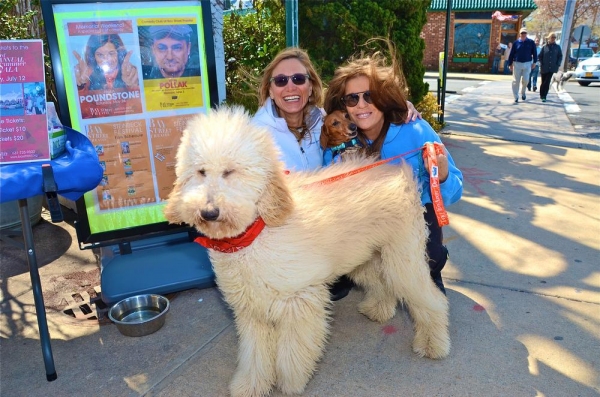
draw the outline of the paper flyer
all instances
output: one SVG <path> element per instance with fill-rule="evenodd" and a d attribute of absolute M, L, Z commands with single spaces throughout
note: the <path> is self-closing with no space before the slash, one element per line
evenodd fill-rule
<path fill-rule="evenodd" d="M 104 172 L 100 186 L 96 189 L 97 199 L 101 210 L 115 209 L 156 202 L 154 179 L 152 175 L 151 163 L 146 130 L 146 124 L 144 120 L 136 120 L 115 123 L 99 124 L 91 124 L 87 126 L 87 135 L 94 144 L 99 160 Z"/>
<path fill-rule="evenodd" d="M 154 154 L 154 162 L 157 179 L 158 197 L 160 201 L 166 200 L 173 187 L 173 183 L 176 181 L 175 168 L 176 161 L 175 157 L 182 133 L 192 115 L 187 116 L 155 118 L 150 120 L 150 130 L 152 150 Z"/>
<path fill-rule="evenodd" d="M 43 48 L 42 40 L 0 40 L 0 164 L 16 163 L 37 161 L 50 159 L 46 109 L 46 93 Z"/>

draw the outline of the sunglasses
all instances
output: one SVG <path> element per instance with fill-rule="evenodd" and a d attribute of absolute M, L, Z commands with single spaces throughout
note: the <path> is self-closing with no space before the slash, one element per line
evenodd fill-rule
<path fill-rule="evenodd" d="M 290 76 L 282 75 L 278 75 L 270 78 L 269 82 L 274 82 L 275 86 L 280 87 L 284 87 L 287 85 L 290 78 L 295 85 L 300 86 L 305 84 L 308 78 L 310 80 L 310 75 L 306 74 L 297 73 Z"/>
<path fill-rule="evenodd" d="M 342 97 L 341 100 L 344 105 L 348 107 L 353 107 L 357 105 L 359 103 L 361 95 L 365 102 L 369 104 L 373 104 L 370 91 L 363 91 L 365 92 L 361 92 L 348 94 Z"/>

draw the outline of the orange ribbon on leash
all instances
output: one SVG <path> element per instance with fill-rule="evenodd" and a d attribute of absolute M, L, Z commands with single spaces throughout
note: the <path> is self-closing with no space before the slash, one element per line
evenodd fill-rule
<path fill-rule="evenodd" d="M 439 226 L 441 227 L 449 224 L 449 220 L 448 215 L 445 209 L 441 193 L 438 169 L 437 156 L 439 154 L 445 154 L 443 145 L 436 142 L 434 143 L 429 142 L 424 145 L 423 152 L 423 159 L 428 161 L 430 168 L 430 186 L 432 202 Z"/>

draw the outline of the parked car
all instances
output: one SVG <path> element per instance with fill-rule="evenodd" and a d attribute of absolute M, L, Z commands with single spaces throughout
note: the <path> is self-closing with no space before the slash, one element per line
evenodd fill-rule
<path fill-rule="evenodd" d="M 578 64 L 582 61 L 593 57 L 594 53 L 592 49 L 588 47 L 577 47 L 570 49 L 569 60 L 569 69 L 573 69 L 577 67 Z"/>
<path fill-rule="evenodd" d="M 580 62 L 575 71 L 575 76 L 576 80 L 580 85 L 585 86 L 589 86 L 593 82 L 600 82 L 600 53 L 596 53 L 590 58 Z"/>

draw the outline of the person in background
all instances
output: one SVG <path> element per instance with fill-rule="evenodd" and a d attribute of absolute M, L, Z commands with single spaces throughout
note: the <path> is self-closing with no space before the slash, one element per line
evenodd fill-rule
<path fill-rule="evenodd" d="M 535 63 L 537 63 L 537 53 L 536 46 L 533 40 L 527 38 L 527 30 L 524 28 L 520 28 L 520 37 L 514 42 L 510 52 L 508 65 L 510 70 L 513 74 L 512 89 L 516 104 L 519 100 L 519 86 L 521 86 L 521 99 L 526 100 L 526 87 L 529 81 L 530 73 L 535 67 Z"/>
<path fill-rule="evenodd" d="M 139 87 L 138 70 L 130 61 L 132 51 L 127 51 L 122 40 L 118 34 L 103 34 L 101 35 L 92 35 L 89 37 L 83 58 L 78 52 L 73 51 L 73 54 L 77 60 L 75 67 L 75 78 L 78 90 L 101 90 Z"/>
<path fill-rule="evenodd" d="M 537 81 L 540 67 L 539 56 L 541 49 L 540 42 L 539 38 L 535 37 L 537 38 L 534 40 L 538 57 L 538 61 L 535 64 L 535 68 L 531 71 L 530 78 L 529 82 L 527 86 L 528 91 L 531 91 L 533 86 L 533 91 L 536 92 L 537 90 Z"/>
<path fill-rule="evenodd" d="M 556 35 L 552 32 L 547 38 L 547 43 L 541 48 L 540 55 L 541 84 L 540 89 L 540 97 L 542 102 L 546 102 L 553 74 L 559 71 L 562 62 L 563 56 L 561 47 L 556 42 Z"/>
<path fill-rule="evenodd" d="M 500 43 L 498 43 L 495 49 L 492 67 L 491 73 L 493 74 L 497 74 L 499 70 L 499 67 L 502 56 L 502 51 L 503 49 Z"/>
<path fill-rule="evenodd" d="M 282 154 L 281 160 L 285 163 L 286 169 L 292 171 L 308 171 L 323 167 L 323 151 L 320 145 L 320 136 L 324 113 L 321 107 L 323 95 L 323 84 L 307 52 L 299 48 L 291 47 L 280 51 L 264 70 L 258 89 L 259 109 L 253 117 L 253 122 L 258 125 L 267 127 L 271 133 Z M 339 300 L 348 294 L 353 285 L 350 279 L 343 275 L 330 289 L 332 300 Z M 412 104 L 406 102 L 408 121 L 421 117 Z"/>
<path fill-rule="evenodd" d="M 507 48 L 504 50 L 504 54 L 503 58 L 504 60 L 503 71 L 505 75 L 508 75 L 510 71 L 508 65 L 510 54 L 512 47 L 512 42 L 510 42 L 507 44 Z"/>
<path fill-rule="evenodd" d="M 438 223 L 431 197 L 430 188 L 431 163 L 423 159 L 422 148 L 427 143 L 441 143 L 439 136 L 425 120 L 411 120 L 408 115 L 406 100 L 407 87 L 394 51 L 390 44 L 392 65 L 388 66 L 385 57 L 379 52 L 369 56 L 353 57 L 344 65 L 337 68 L 327 90 L 324 106 L 326 112 L 337 110 L 346 111 L 351 119 L 358 127 L 359 138 L 366 143 L 365 150 L 367 154 L 376 154 L 383 160 L 398 156 L 403 156 L 392 163 L 398 163 L 404 161 L 411 166 L 421 189 L 421 199 L 426 211 L 424 215 L 429 231 L 427 249 L 431 279 L 445 295 L 445 289 L 441 273 L 448 257 L 448 250 L 443 244 L 442 228 Z M 461 172 L 456 166 L 449 152 L 444 148 L 444 153 L 437 155 L 439 181 L 443 202 L 447 206 L 459 200 L 463 189 L 463 177 Z M 326 159 L 326 163 L 332 160 Z"/>

